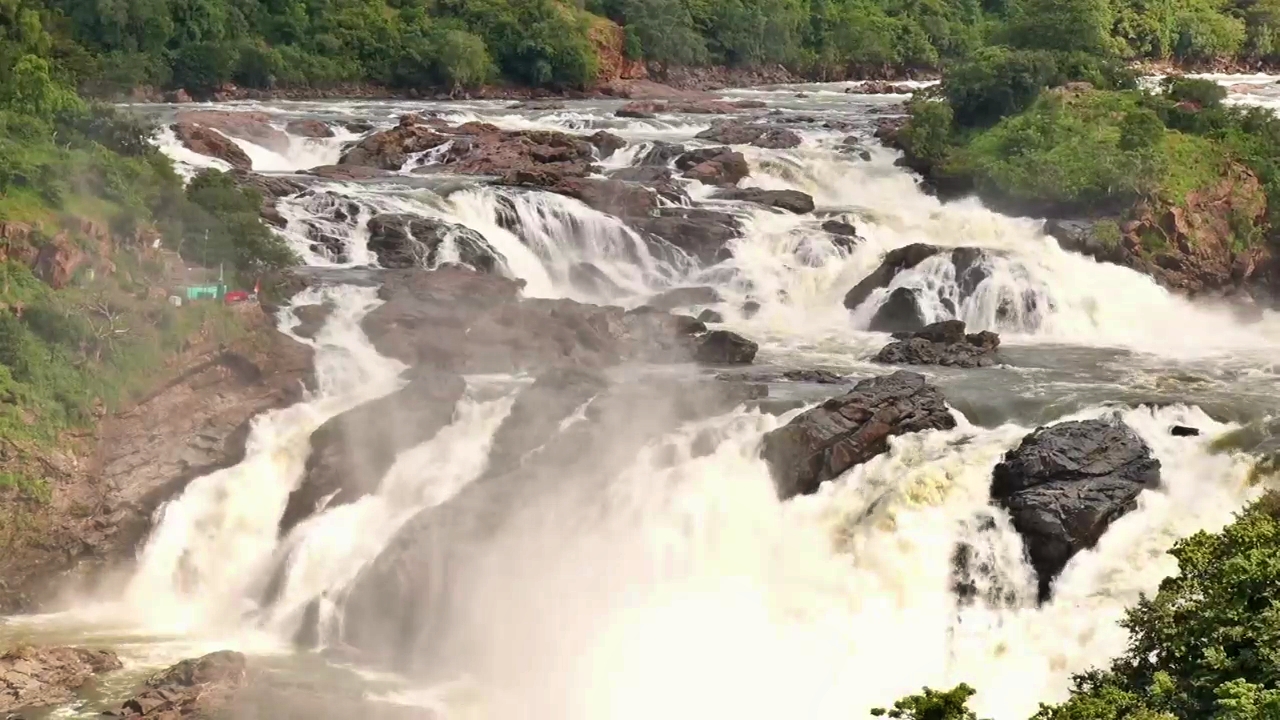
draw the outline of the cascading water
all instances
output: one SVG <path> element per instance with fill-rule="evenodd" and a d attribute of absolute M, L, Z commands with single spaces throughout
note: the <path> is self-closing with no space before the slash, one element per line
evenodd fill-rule
<path fill-rule="evenodd" d="M 1030 220 L 999 216 L 973 200 L 944 204 L 923 194 L 887 151 L 872 147 L 869 161 L 837 152 L 842 133 L 810 128 L 794 151 L 745 149 L 753 168 L 747 186 L 803 190 L 817 201 L 815 215 L 793 215 L 710 199 L 710 188 L 689 186 L 695 202 L 725 206 L 745 220 L 731 260 L 704 271 L 683 255 L 665 255 L 619 221 L 559 195 L 403 174 L 373 184 L 312 181 L 308 191 L 279 201 L 285 236 L 309 265 L 377 265 L 366 223 L 377 214 L 400 214 L 440 220 L 477 231 L 502 260 L 500 271 L 526 281 L 527 296 L 632 304 L 673 285 L 713 284 L 727 324 L 762 343 L 762 363 L 843 368 L 863 376 L 881 372 L 865 362 L 885 336 L 862 331 L 884 296 L 898 287 L 923 288 L 927 320 L 958 316 L 976 329 L 997 329 L 1029 361 L 1020 367 L 936 374 L 950 397 L 995 396 L 1030 387 L 997 421 L 983 423 L 958 411 L 957 429 L 896 437 L 889 451 L 809 495 L 780 504 L 758 450 L 762 435 L 793 417 L 743 410 L 669 429 L 660 440 L 585 483 L 528 483 L 514 509 L 456 564 L 438 598 L 450 622 L 421 685 L 383 699 L 434 708 L 444 718 L 512 716 L 537 720 L 740 717 L 850 718 L 926 685 L 974 684 L 980 716 L 1020 720 L 1067 691 L 1070 675 L 1106 661 L 1125 647 L 1122 610 L 1175 569 L 1165 551 L 1177 537 L 1223 525 L 1257 490 L 1247 484 L 1248 457 L 1212 452 L 1209 440 L 1232 427 L 1185 403 L 1117 410 L 1164 464 L 1163 485 L 1067 566 L 1048 605 L 1036 607 L 1034 580 L 1006 515 L 988 506 L 991 468 L 1043 418 L 1098 417 L 1121 390 L 1175 384 L 1227 402 L 1261 407 L 1277 386 L 1272 357 L 1280 326 L 1271 314 L 1248 326 L 1227 310 L 1174 297 L 1143 275 L 1064 252 Z M 281 538 L 276 530 L 288 495 L 301 478 L 311 431 L 341 411 L 399 388 L 402 364 L 377 354 L 358 323 L 378 302 L 375 289 L 338 286 L 310 290 L 294 304 L 326 302 L 335 309 L 315 341 L 319 388 L 304 402 L 257 419 L 243 463 L 197 480 L 163 509 L 116 613 L 143 631 L 228 642 L 249 629 L 286 644 L 315 607 L 323 645 L 340 645 L 343 602 L 354 579 L 416 513 L 482 489 L 489 450 L 522 382 L 471 376 L 451 423 L 433 438 L 400 454 L 372 495 L 316 514 Z M 617 132 L 633 143 L 602 165 L 606 171 L 637 163 L 650 140 L 688 141 L 708 124 L 697 117 L 623 121 L 608 106 L 585 103 L 571 111 L 515 111 L 488 102 L 438 105 L 452 121 L 481 120 L 503 127 Z M 980 277 L 966 282 L 947 253 L 925 261 L 851 312 L 841 304 L 845 293 L 878 265 L 884 252 L 915 242 L 982 249 Z M 743 92 L 792 112 L 847 119 L 891 98 L 852 100 L 834 87 Z M 259 111 L 313 114 L 335 124 L 360 114 L 386 124 L 421 103 L 244 106 Z M 282 155 L 241 143 L 259 170 L 286 172 L 334 161 L 342 137 Z M 953 556 L 958 544 L 971 548 L 973 600 L 961 602 L 954 588 Z M 831 217 L 854 222 L 862 239 L 849 249 L 832 244 L 820 226 Z M 187 170 L 221 164 L 187 152 L 167 132 L 158 141 Z M 588 264 L 609 281 L 588 291 L 574 281 Z M 1172 438 L 1173 423 L 1201 428 L 1204 438 Z M 274 581 L 274 602 L 264 603 L 262 589 Z"/>

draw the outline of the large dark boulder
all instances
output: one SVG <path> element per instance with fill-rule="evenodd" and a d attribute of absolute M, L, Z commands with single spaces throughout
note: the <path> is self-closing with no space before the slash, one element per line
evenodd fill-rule
<path fill-rule="evenodd" d="M 686 152 L 686 148 L 682 145 L 660 141 L 654 141 L 649 149 L 637 160 L 637 165 L 649 167 L 666 167 L 672 164 L 675 160 Z"/>
<path fill-rule="evenodd" d="M 1136 507 L 1136 498 L 1144 489 L 1156 487 L 1160 481 L 1160 464 L 1144 441 L 1128 426 L 1118 421 L 1089 420 L 1068 422 L 1041 428 L 1026 436 L 1018 447 L 1008 452 L 994 470 L 991 487 L 992 502 L 1008 510 L 1014 527 L 1023 538 L 1029 558 L 1036 572 L 1041 602 L 1050 598 L 1052 581 L 1076 553 L 1093 547 L 1112 523 Z"/>
<path fill-rule="evenodd" d="M 696 346 L 695 357 L 698 362 L 716 365 L 728 365 L 751 364 L 758 350 L 758 345 L 736 333 L 724 330 L 714 330 L 707 333 L 699 338 Z"/>
<path fill-rule="evenodd" d="M 599 130 L 587 139 L 596 149 L 601 159 L 606 159 L 611 156 L 617 151 L 626 147 L 628 143 L 626 140 L 612 133 L 603 130 Z"/>
<path fill-rule="evenodd" d="M 438 132 L 436 127 L 426 124 L 411 116 L 406 116 L 396 127 L 372 134 L 360 141 L 340 157 L 339 164 L 362 166 L 394 171 L 402 168 L 412 154 L 434 149 L 450 142 L 451 137 Z"/>
<path fill-rule="evenodd" d="M 96 675 L 121 668 L 123 664 L 112 651 L 70 647 L 35 648 L 18 646 L 0 653 L 0 714 L 10 718 L 9 713 L 20 710 L 42 708 L 66 703 L 75 699 L 77 690 L 91 683 Z"/>
<path fill-rule="evenodd" d="M 768 190 L 756 188 L 734 188 L 720 191 L 716 193 L 715 197 L 723 199 L 750 202 L 764 206 L 788 211 L 797 214 L 804 214 L 813 212 L 815 205 L 813 198 L 806 193 L 794 190 Z"/>
<path fill-rule="evenodd" d="M 869 322 L 869 330 L 877 332 L 912 332 L 922 329 L 925 325 L 925 318 L 920 299 L 915 290 L 903 286 L 891 291 Z"/>
<path fill-rule="evenodd" d="M 442 260 L 442 251 L 449 242 L 457 254 L 457 260 L 477 270 L 488 273 L 496 272 L 506 261 L 478 232 L 469 228 L 437 219 L 408 214 L 383 214 L 372 217 L 368 223 L 369 238 L 368 247 L 378 258 L 381 265 L 388 268 L 436 268 Z"/>
<path fill-rule="evenodd" d="M 398 454 L 429 439 L 451 422 L 455 407 L 465 391 L 465 381 L 450 372 L 418 370 L 408 384 L 391 394 L 369 401 L 326 421 L 310 437 L 311 450 L 302 483 L 290 495 L 280 525 L 282 535 L 317 511 L 323 502 L 328 507 L 350 503 L 374 491 Z"/>
<path fill-rule="evenodd" d="M 639 232 L 654 236 L 679 249 L 706 265 L 712 265 L 721 259 L 728 243 L 741 235 L 741 225 L 735 217 L 727 213 L 698 208 L 663 208 L 658 210 L 656 215 L 626 218 L 626 223 Z"/>
<path fill-rule="evenodd" d="M 929 325 L 917 332 L 895 334 L 895 341 L 883 347 L 874 358 L 875 362 L 890 364 L 937 365 L 970 368 L 991 366 L 998 362 L 997 348 L 1000 342 L 998 335 L 989 331 L 965 334 L 965 322 L 958 320 L 946 320 Z"/>
<path fill-rule="evenodd" d="M 238 170 L 250 170 L 253 162 L 244 151 L 226 135 L 207 127 L 189 122 L 177 122 L 170 127 L 181 144 L 193 152 L 222 160 Z"/>
<path fill-rule="evenodd" d="M 845 307 L 852 310 L 867 300 L 875 290 L 887 287 L 898 274 L 913 268 L 944 250 L 939 247 L 920 243 L 916 243 L 889 251 L 876 269 L 847 293 L 844 300 Z"/>
<path fill-rule="evenodd" d="M 745 158 L 741 153 L 733 151 L 726 147 L 715 147 L 689 151 L 676 158 L 675 163 L 678 170 L 682 171 L 684 177 L 711 185 L 735 185 L 750 174 L 750 168 Z"/>
<path fill-rule="evenodd" d="M 773 476 L 780 500 L 816 492 L 822 482 L 838 477 L 849 469 L 887 451 L 890 436 L 935 429 L 954 429 L 955 422 L 940 391 L 917 373 L 900 371 L 889 375 L 862 380 L 847 394 L 830 399 L 798 416 L 785 426 L 765 434 L 762 452 Z"/>

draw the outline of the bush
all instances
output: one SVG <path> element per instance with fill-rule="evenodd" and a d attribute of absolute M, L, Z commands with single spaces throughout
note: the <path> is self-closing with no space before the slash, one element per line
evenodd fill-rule
<path fill-rule="evenodd" d="M 260 44 L 246 44 L 239 49 L 235 69 L 231 78 L 241 86 L 267 89 L 275 85 L 283 70 L 283 61 L 279 52 Z"/>
<path fill-rule="evenodd" d="M 1210 109 L 1220 107 L 1227 96 L 1227 90 L 1217 83 L 1211 80 L 1178 76 L 1165 77 L 1162 83 L 1165 95 L 1175 103 L 1190 102 L 1202 108 Z"/>
<path fill-rule="evenodd" d="M 183 46 L 174 56 L 172 63 L 172 81 L 176 86 L 185 88 L 194 93 L 208 93 L 230 80 L 237 61 L 237 54 L 235 49 L 227 44 L 215 42 L 198 42 Z"/>
<path fill-rule="evenodd" d="M 990 47 L 980 51 L 969 61 L 956 66 L 946 77 L 943 90 L 954 112 L 955 123 L 963 127 L 978 127 L 992 124 L 1004 117 L 1020 112 L 1031 104 L 1043 89 L 1049 86 L 1058 76 L 1057 59 L 1054 54 L 1040 51 L 1018 51 L 1000 47 Z"/>
<path fill-rule="evenodd" d="M 942 163 L 947 157 L 951 149 L 953 129 L 953 113 L 950 105 L 945 102 L 930 100 L 916 100 L 910 106 L 911 120 L 902 130 L 899 136 L 901 142 L 911 156 L 928 165 L 936 165 Z"/>

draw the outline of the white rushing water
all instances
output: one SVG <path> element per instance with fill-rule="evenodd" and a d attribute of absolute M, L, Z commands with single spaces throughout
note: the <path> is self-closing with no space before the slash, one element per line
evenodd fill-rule
<path fill-rule="evenodd" d="M 433 708 L 448 718 L 527 718 L 534 720 L 854 718 L 922 687 L 968 682 L 980 690 L 973 706 L 983 718 L 1021 720 L 1067 692 L 1071 674 L 1105 662 L 1125 648 L 1122 611 L 1176 568 L 1165 552 L 1178 537 L 1222 526 L 1257 490 L 1247 485 L 1248 457 L 1210 452 L 1210 439 L 1232 428 L 1195 407 L 1172 405 L 1120 411 L 1163 463 L 1163 487 L 1140 496 L 1138 509 L 1111 526 L 1098 547 L 1072 559 L 1045 606 L 1036 607 L 1034 581 L 1006 516 L 988 506 L 991 469 L 1033 426 L 977 427 L 958 412 L 958 428 L 895 438 L 889 452 L 827 484 L 815 495 L 780 503 L 759 452 L 760 436 L 790 419 L 744 410 L 675 429 L 609 480 L 606 499 L 586 506 L 570 495 L 538 498 L 452 578 L 467 601 L 453 631 L 465 673 L 383 698 Z M 322 182 L 302 196 L 281 200 L 285 236 L 310 265 L 376 264 L 365 225 L 374 214 L 401 213 L 445 220 L 477 231 L 503 257 L 502 272 L 526 281 L 525 295 L 632 304 L 673 285 L 713 283 L 721 292 L 727 325 L 761 341 L 766 353 L 856 365 L 885 339 L 863 331 L 885 290 L 851 313 L 841 305 L 844 294 L 878 265 L 884 252 L 913 242 L 986 249 L 989 278 L 962 294 L 950 261 L 937 257 L 898 277 L 893 286 L 927 287 L 929 321 L 955 314 L 976 329 L 999 329 L 1008 345 L 1130 349 L 1164 362 L 1274 356 L 1280 325 L 1272 313 L 1249 325 L 1228 310 L 1175 297 L 1141 274 L 1064 252 L 1031 220 L 1000 216 L 971 201 L 942 204 L 922 193 L 886 150 L 874 148 L 869 162 L 835 152 L 844 133 L 804 129 L 804 144 L 789 152 L 744 148 L 754 172 L 742 185 L 812 194 L 820 214 L 800 217 L 727 204 L 746 224 L 731 260 L 707 272 L 680 255 L 663 254 L 617 220 L 559 196 L 474 185 L 437 193 L 402 177 L 375 184 Z M 163 510 L 115 614 L 145 632 L 233 644 L 248 631 L 285 646 L 317 596 L 327 644 L 339 643 L 341 599 L 352 580 L 415 512 L 446 502 L 484 472 L 490 445 L 521 384 L 511 379 L 472 378 L 451 423 L 434 438 L 399 455 L 373 495 L 314 515 L 281 539 L 276 530 L 288 496 L 301 479 L 311 431 L 339 412 L 398 388 L 401 363 L 377 355 L 358 323 L 377 302 L 375 290 L 345 287 L 309 290 L 297 303 L 328 301 L 336 309 L 315 341 L 319 388 L 302 403 L 257 418 L 243 463 L 196 480 Z M 453 121 L 480 119 L 507 128 L 610 129 L 631 141 L 688 140 L 707 124 L 679 117 L 623 123 L 596 106 L 529 114 L 478 103 L 445 105 Z M 335 161 L 341 141 L 294 140 L 285 155 L 240 142 L 259 170 L 286 172 Z M 968 542 L 993 570 L 978 586 L 1003 600 L 960 606 L 951 586 L 953 549 Z M 797 111 L 845 112 L 843 86 L 742 92 Z M 853 221 L 863 239 L 851 252 L 834 247 L 820 230 L 824 212 Z M 393 103 L 304 110 L 393 122 L 395 114 L 422 105 Z M 170 132 L 157 140 L 186 169 L 221 165 L 180 149 Z M 587 291 L 572 281 L 582 263 L 596 267 L 613 289 Z M 277 570 L 284 574 L 275 603 L 262 607 L 261 591 Z M 1172 424 L 1198 426 L 1202 438 L 1171 438 Z M 641 154 L 627 148 L 606 165 L 623 168 Z M 317 233 L 337 238 L 341 252 L 317 249 Z M 1096 417 L 1113 410 L 1093 406 L 1070 417 Z M 1259 376 L 1274 374 L 1268 360 L 1248 367 Z M 740 309 L 749 299 L 762 307 L 750 318 Z M 694 451 L 710 436 L 714 451 Z"/>

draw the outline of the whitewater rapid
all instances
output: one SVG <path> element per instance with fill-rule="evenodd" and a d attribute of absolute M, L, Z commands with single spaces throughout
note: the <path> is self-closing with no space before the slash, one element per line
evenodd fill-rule
<path fill-rule="evenodd" d="M 501 272 L 526 281 L 525 295 L 635 306 L 671 286 L 714 284 L 726 325 L 762 343 L 759 364 L 831 368 L 860 377 L 885 372 L 867 360 L 887 338 L 864 330 L 883 291 L 852 313 L 842 298 L 891 249 L 915 242 L 989 250 L 990 278 L 961 299 L 951 263 L 931 259 L 893 281 L 955 299 L 956 314 L 974 329 L 995 329 L 1027 366 L 957 372 L 927 370 L 954 398 L 1016 396 L 999 420 L 984 422 L 956 408 L 956 429 L 898 437 L 887 452 L 807 496 L 780 503 L 758 452 L 761 436 L 796 416 L 743 409 L 673 429 L 608 481 L 606 502 L 585 506 L 569 495 L 540 497 L 457 576 L 470 602 L 455 632 L 465 673 L 368 691 L 381 701 L 432 708 L 446 718 L 557 720 L 852 718 L 910 692 L 967 681 L 979 690 L 973 709 L 996 720 L 1022 720 L 1069 690 L 1070 677 L 1124 650 L 1123 611 L 1177 568 L 1165 552 L 1177 538 L 1220 527 L 1260 489 L 1248 485 L 1249 456 L 1212 451 L 1212 439 L 1238 426 L 1183 401 L 1133 407 L 1114 400 L 1148 384 L 1268 408 L 1277 384 L 1274 358 L 1280 322 L 1271 312 L 1248 324 L 1230 310 L 1174 297 L 1140 274 L 1062 251 L 1034 219 L 1001 217 L 972 200 L 939 204 L 869 138 L 871 118 L 902 98 L 851 98 L 837 85 L 736 92 L 786 110 L 854 120 L 851 132 L 797 126 L 804 144 L 791 151 L 744 149 L 753 171 L 743 186 L 801 190 L 814 196 L 817 213 L 799 217 L 711 199 L 702 187 L 689 188 L 694 201 L 727 209 L 744 222 L 731 259 L 711 269 L 653 247 L 619 221 L 562 196 L 469 184 L 438 191 L 407 169 L 380 183 L 315 182 L 311 192 L 281 200 L 282 234 L 310 266 L 353 267 L 374 263 L 364 223 L 376 213 L 403 213 L 458 223 L 479 232 L 504 258 Z M 414 513 L 446 502 L 484 474 L 494 434 L 529 378 L 472 377 L 451 422 L 432 439 L 399 455 L 374 494 L 318 513 L 281 538 L 276 532 L 285 502 L 302 477 L 311 432 L 337 413 L 400 388 L 402 364 L 377 354 L 358 323 L 379 302 L 375 289 L 341 285 L 308 289 L 293 305 L 328 303 L 336 309 L 313 341 L 319 385 L 303 402 L 256 419 L 243 463 L 198 479 L 162 509 L 121 596 L 86 600 L 66 614 L 12 620 L 32 628 L 72 625 L 87 636 L 133 637 L 124 647 L 134 663 L 159 666 L 205 646 L 284 656 L 316 597 L 323 648 L 341 647 L 341 604 L 352 580 Z M 1036 607 L 1034 581 L 1006 516 L 988 505 L 991 467 L 1044 417 L 1058 421 L 1116 413 L 1147 441 L 1162 464 L 1164 483 L 1067 566 L 1048 605 Z M 688 142 L 710 122 L 696 115 L 620 121 L 607 103 L 579 103 L 562 110 L 522 111 L 494 102 L 430 103 L 237 103 L 228 107 L 331 122 L 367 118 L 388 127 L 401 112 L 437 109 L 452 123 L 478 119 L 508 129 L 610 130 L 632 142 L 605 166 L 626 167 L 656 140 Z M 260 171 L 288 173 L 333 162 L 350 133 L 317 142 L 293 137 L 285 154 L 238 141 Z M 979 579 L 979 603 L 961 605 L 952 589 L 952 552 L 963 541 L 992 569 Z M 838 217 L 855 223 L 863 240 L 850 252 L 819 241 L 822 221 Z M 186 173 L 221 164 L 180 149 L 170 132 L 156 139 Z M 610 279 L 613 288 L 588 292 L 570 282 L 573 266 L 591 263 Z M 836 152 L 849 133 L 866 140 L 870 161 Z M 315 247 L 316 230 L 341 239 L 342 259 Z M 1002 302 L 1034 297 L 1034 313 L 1002 313 Z M 327 211 L 338 201 L 359 207 L 354 217 L 336 221 Z M 1174 423 L 1200 428 L 1202 437 L 1171 437 Z M 931 321 L 951 314 L 940 301 L 925 308 Z M 281 328 L 291 334 L 296 318 L 285 308 Z M 514 208 L 519 232 L 499 219 Z M 277 585 L 274 603 L 261 602 L 269 584 Z"/>

